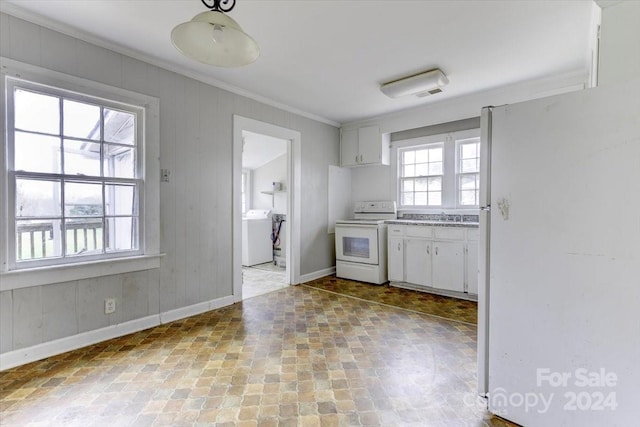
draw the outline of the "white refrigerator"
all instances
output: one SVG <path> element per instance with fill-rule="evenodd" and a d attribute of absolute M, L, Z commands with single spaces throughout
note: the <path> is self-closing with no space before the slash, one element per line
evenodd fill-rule
<path fill-rule="evenodd" d="M 640 78 L 626 82 L 517 104 L 484 108 L 482 115 L 481 199 L 481 228 L 478 345 L 478 380 L 480 394 L 485 395 L 491 412 L 524 426 L 639 426 L 640 414 Z"/>

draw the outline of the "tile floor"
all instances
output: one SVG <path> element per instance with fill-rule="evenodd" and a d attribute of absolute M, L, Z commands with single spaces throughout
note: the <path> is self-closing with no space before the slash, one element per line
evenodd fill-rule
<path fill-rule="evenodd" d="M 475 398 L 476 340 L 475 326 L 324 291 L 310 286 L 293 286 L 252 298 L 235 305 L 167 324 L 0 373 L 0 425 L 7 426 L 377 426 L 506 426 L 511 424 L 487 414 Z"/>
<path fill-rule="evenodd" d="M 243 285 L 242 296 L 243 300 L 284 288 L 289 287 L 286 275 L 286 270 L 277 266 L 271 262 L 248 267 L 243 267 Z"/>

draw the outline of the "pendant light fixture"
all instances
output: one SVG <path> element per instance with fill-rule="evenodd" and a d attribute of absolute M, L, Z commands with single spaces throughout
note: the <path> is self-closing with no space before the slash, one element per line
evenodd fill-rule
<path fill-rule="evenodd" d="M 171 38 L 174 45 L 183 55 L 203 63 L 221 67 L 237 67 L 249 64 L 255 61 L 259 55 L 259 48 L 254 39 L 244 32 L 238 23 L 230 17 L 226 13 L 232 10 L 235 5 L 235 0 L 214 0 L 211 5 L 205 0 L 200 0 L 210 10 L 199 14 L 189 21 L 176 26 L 171 33 Z"/>

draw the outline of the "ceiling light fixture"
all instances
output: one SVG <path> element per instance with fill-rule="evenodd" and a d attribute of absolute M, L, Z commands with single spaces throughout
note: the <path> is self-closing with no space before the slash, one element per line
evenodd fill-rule
<path fill-rule="evenodd" d="M 171 38 L 174 45 L 183 55 L 203 63 L 223 67 L 237 67 L 249 64 L 255 61 L 259 55 L 259 48 L 254 39 L 244 32 L 238 23 L 226 14 L 234 8 L 236 0 L 213 0 L 212 6 L 205 0 L 200 0 L 210 10 L 199 14 L 189 21 L 176 26 L 171 33 Z"/>
<path fill-rule="evenodd" d="M 447 85 L 449 81 L 445 74 L 439 69 L 433 69 L 428 71 L 417 74 L 390 82 L 381 85 L 381 91 L 386 95 L 392 98 L 396 98 L 409 95 L 414 95 L 422 97 L 442 92 L 442 88 Z"/>

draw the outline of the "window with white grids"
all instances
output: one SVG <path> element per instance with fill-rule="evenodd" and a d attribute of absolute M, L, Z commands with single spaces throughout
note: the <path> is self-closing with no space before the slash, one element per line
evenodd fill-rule
<path fill-rule="evenodd" d="M 468 207 L 479 206 L 480 158 L 480 138 L 470 138 L 456 141 L 457 145 L 457 201 L 459 206 Z"/>
<path fill-rule="evenodd" d="M 428 145 L 403 149 L 399 150 L 400 192 L 400 207 L 419 207 L 442 206 L 442 201 L 444 166 L 444 148 L 442 142 Z"/>
<path fill-rule="evenodd" d="M 9 222 L 9 263 L 18 267 L 63 264 L 73 262 L 134 255 L 142 253 L 141 223 L 142 215 L 141 210 L 144 187 L 142 142 L 143 138 L 143 107 L 130 105 L 15 79 L 7 79 L 7 162 Z"/>

